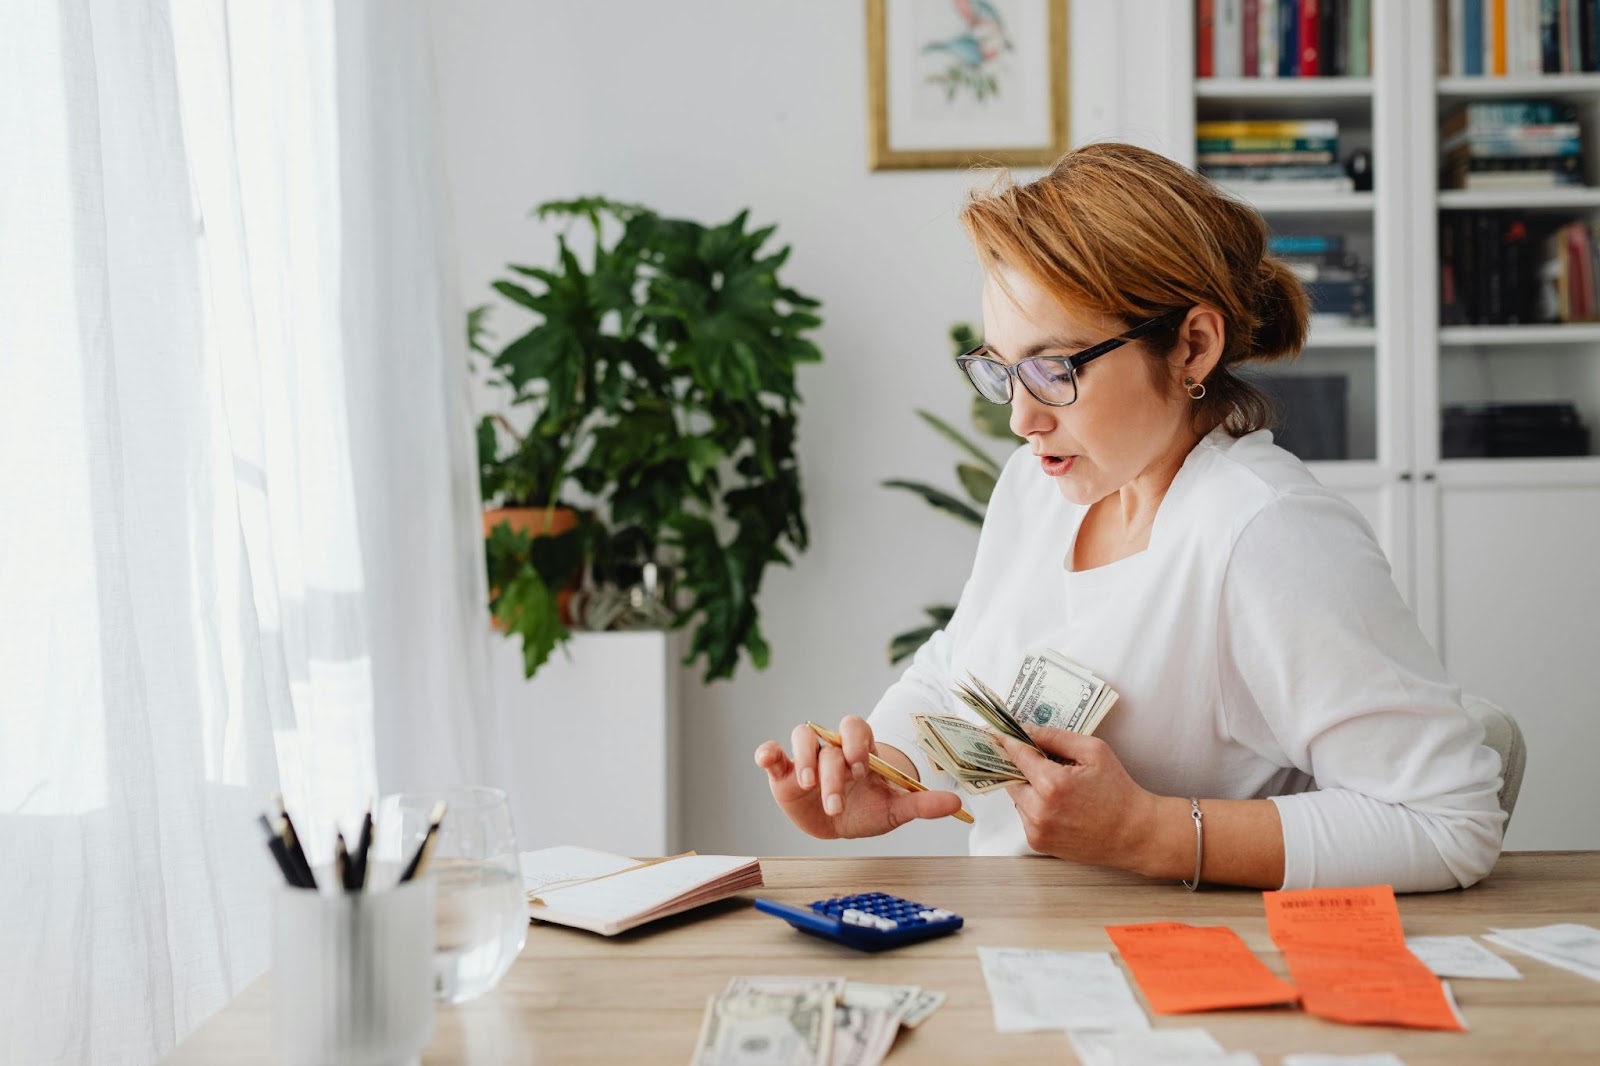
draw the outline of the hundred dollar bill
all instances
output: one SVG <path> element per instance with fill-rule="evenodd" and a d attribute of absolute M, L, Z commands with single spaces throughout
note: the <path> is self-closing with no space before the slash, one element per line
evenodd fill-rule
<path fill-rule="evenodd" d="M 827 1066 L 831 1054 L 836 1006 L 834 998 L 823 988 L 811 988 L 801 992 L 783 993 L 751 990 L 728 992 L 709 996 L 692 1063 L 696 1066 L 765 1066 L 769 1064 L 802 1064 L 806 1066 Z"/>
<path fill-rule="evenodd" d="M 935 1012 L 946 1001 L 947 993 L 922 990 L 918 994 L 914 1002 L 901 1019 L 901 1024 L 908 1028 L 914 1029 Z"/>
<path fill-rule="evenodd" d="M 994 733 L 959 718 L 939 715 L 913 715 L 912 720 L 920 736 L 926 736 L 935 747 L 944 751 L 945 757 L 940 760 L 942 767 L 992 777 L 1009 777 L 1020 780 L 1024 777 L 1006 754 Z"/>
<path fill-rule="evenodd" d="M 876 1066 L 887 1056 L 898 1032 L 900 1023 L 898 1013 L 841 1003 L 835 1009 L 833 1039 L 828 1060 L 829 1066 Z"/>
<path fill-rule="evenodd" d="M 848 983 L 844 977 L 823 977 L 800 975 L 757 975 L 753 976 L 738 976 L 731 979 L 724 990 L 724 994 L 754 991 L 758 992 L 787 994 L 814 991 L 819 991 L 837 1003 L 841 1000 Z"/>
<path fill-rule="evenodd" d="M 1117 700 L 1117 693 L 1086 668 L 1050 649 L 1030 649 L 1025 655 L 1006 703 L 1014 718 L 1029 725 L 1061 729 L 1090 736 L 1105 714 Z"/>
<path fill-rule="evenodd" d="M 1016 779 L 1010 777 L 995 778 L 982 774 L 970 774 L 953 765 L 953 759 L 949 760 L 944 750 L 935 745 L 925 736 L 918 736 L 918 745 L 935 765 L 956 779 L 958 786 L 964 791 L 970 794 L 982 794 L 1003 788 Z M 948 760 L 952 765 L 949 769 L 944 766 Z"/>
<path fill-rule="evenodd" d="M 921 991 L 920 986 L 883 984 L 848 981 L 840 1001 L 843 1005 L 890 1012 L 899 1020 L 914 1005 Z"/>

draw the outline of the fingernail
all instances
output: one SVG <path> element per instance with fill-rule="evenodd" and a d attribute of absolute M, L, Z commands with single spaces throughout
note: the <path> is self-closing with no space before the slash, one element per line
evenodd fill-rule
<path fill-rule="evenodd" d="M 803 788 L 808 790 L 814 787 L 815 783 L 815 773 L 811 768 L 801 769 L 800 776 L 800 783 Z"/>
<path fill-rule="evenodd" d="M 840 813 L 842 809 L 842 798 L 837 794 L 829 794 L 824 801 L 824 808 L 826 813 L 830 815 L 836 815 Z"/>
<path fill-rule="evenodd" d="M 855 779 L 860 780 L 866 775 L 866 767 L 864 763 L 857 762 L 852 764 L 852 772 Z"/>

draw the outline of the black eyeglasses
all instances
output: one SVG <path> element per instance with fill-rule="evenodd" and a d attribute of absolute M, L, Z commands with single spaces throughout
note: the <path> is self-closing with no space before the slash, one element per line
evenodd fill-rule
<path fill-rule="evenodd" d="M 992 351 L 982 344 L 957 357 L 956 361 L 980 396 L 992 403 L 1009 404 L 1014 397 L 1012 378 L 1018 379 L 1034 398 L 1049 406 L 1062 407 L 1072 404 L 1077 398 L 1077 371 L 1085 364 L 1147 334 L 1158 326 L 1186 313 L 1186 309 L 1157 316 L 1135 326 L 1123 334 L 1092 346 L 1070 356 L 1030 356 L 1010 365 L 983 353 Z"/>

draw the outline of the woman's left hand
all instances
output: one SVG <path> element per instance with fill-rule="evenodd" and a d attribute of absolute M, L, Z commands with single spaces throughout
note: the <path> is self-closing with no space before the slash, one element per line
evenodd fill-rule
<path fill-rule="evenodd" d="M 1000 738 L 1008 756 L 1029 780 L 1007 787 L 1023 824 L 1028 843 L 1037 852 L 1091 864 L 1137 870 L 1141 864 L 1141 849 L 1157 796 L 1134 782 L 1107 743 L 1098 739 L 1052 728 L 1028 729 L 1029 734 L 1046 753 L 1069 760 L 1066 765 L 1053 762 L 1021 742 L 1005 737 Z"/>

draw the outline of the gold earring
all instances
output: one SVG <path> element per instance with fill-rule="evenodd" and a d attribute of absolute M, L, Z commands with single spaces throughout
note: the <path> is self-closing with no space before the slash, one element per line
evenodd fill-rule
<path fill-rule="evenodd" d="M 1192 378 L 1185 378 L 1183 383 L 1186 390 L 1191 399 L 1197 401 L 1204 398 L 1207 391 L 1204 384 L 1195 382 Z"/>

